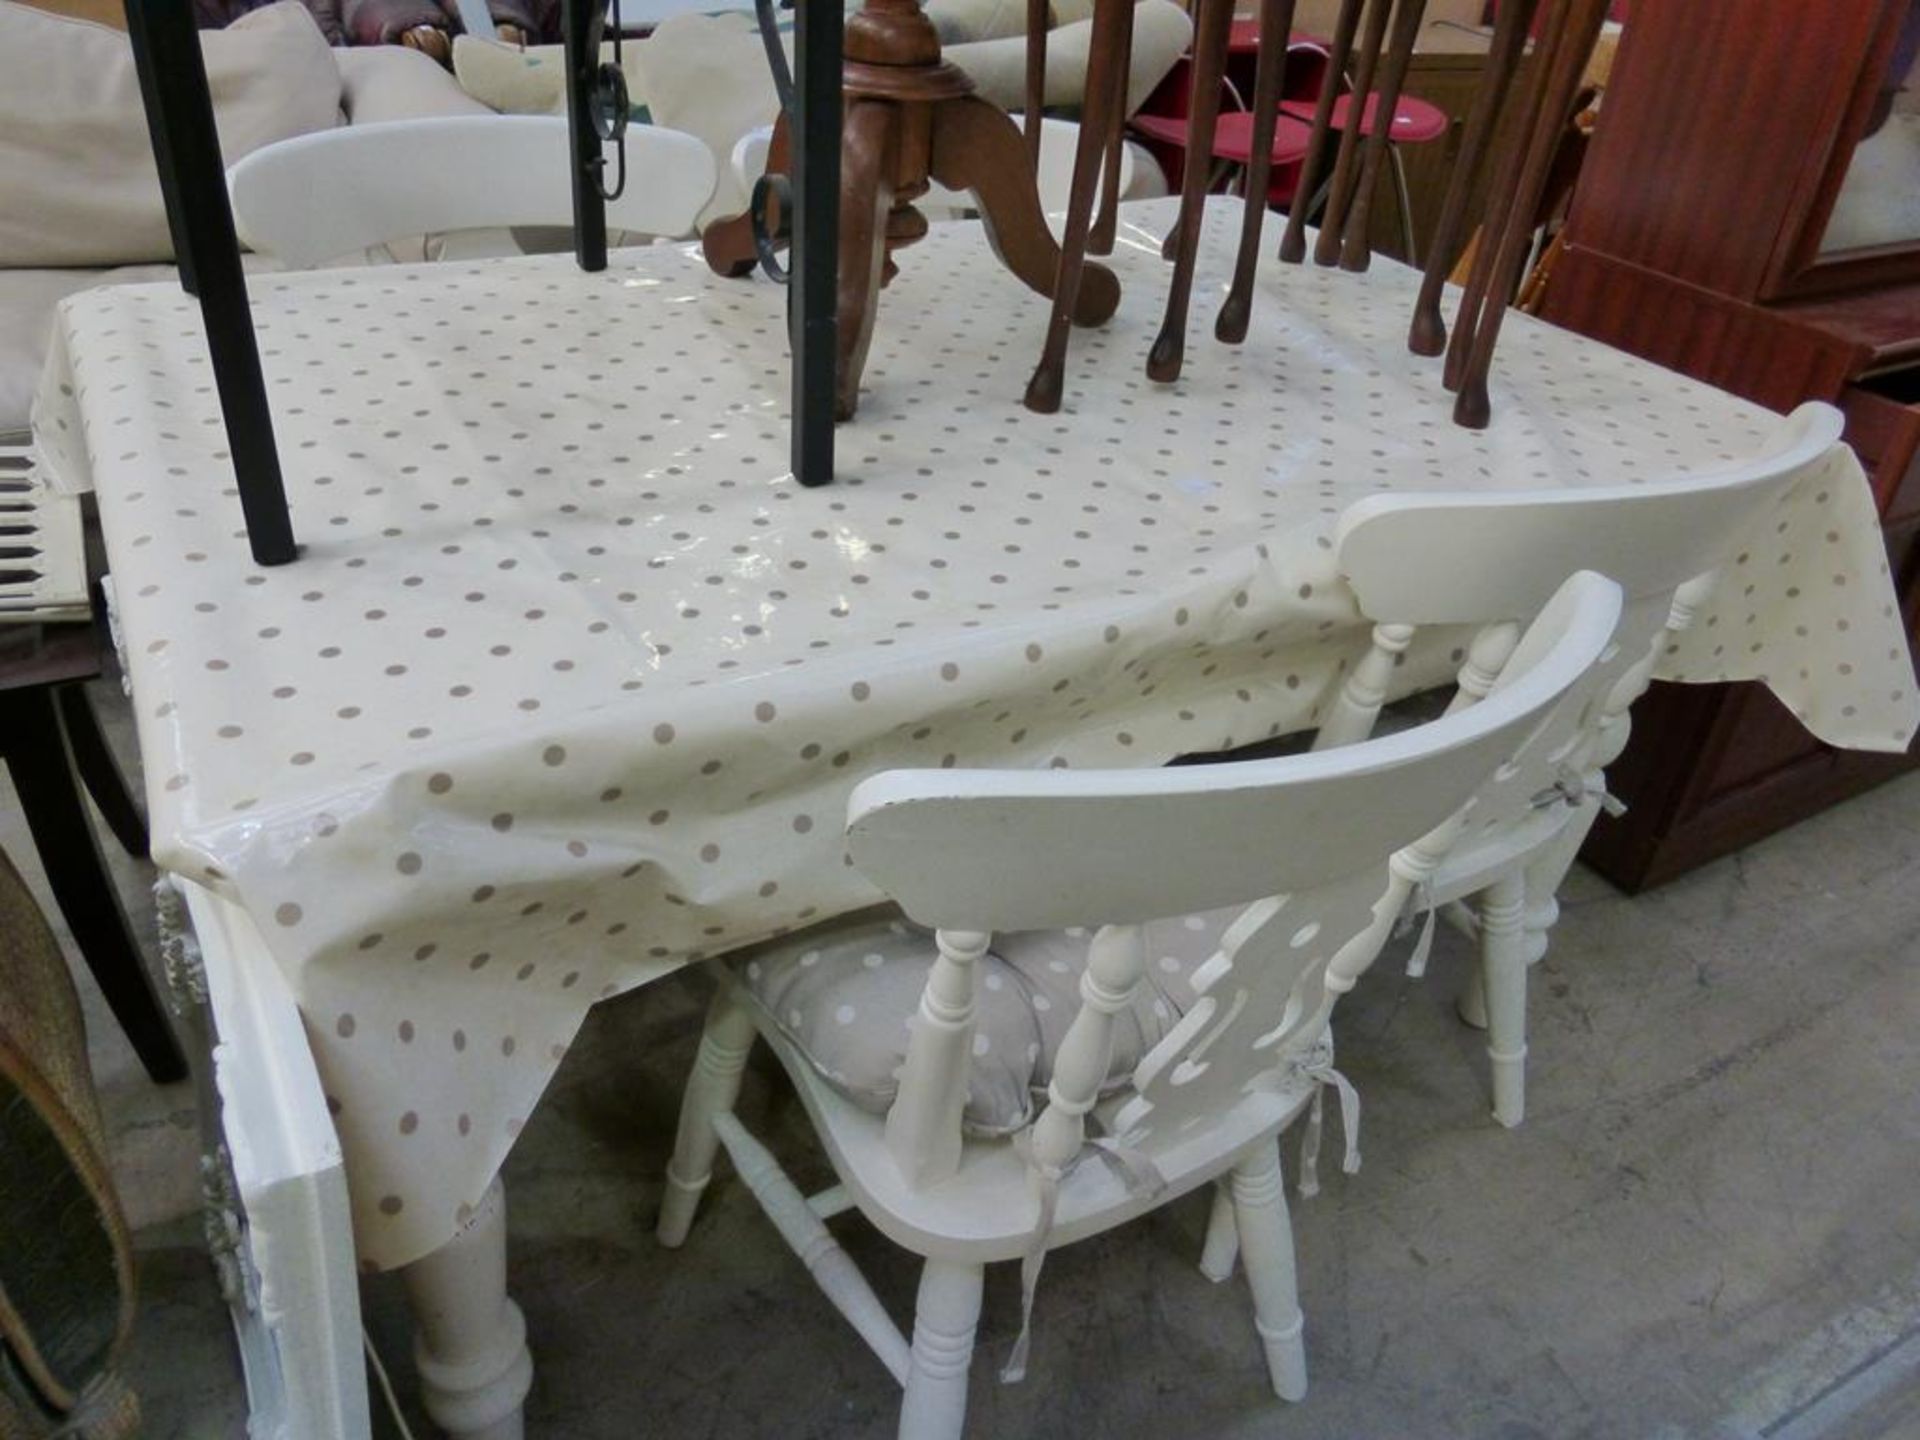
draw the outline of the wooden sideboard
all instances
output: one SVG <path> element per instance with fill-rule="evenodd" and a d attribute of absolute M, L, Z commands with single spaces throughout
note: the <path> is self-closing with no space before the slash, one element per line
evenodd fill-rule
<path fill-rule="evenodd" d="M 1910 637 L 1920 633 L 1920 237 L 1832 255 L 1819 249 L 1857 143 L 1886 109 L 1893 76 L 1910 62 L 1920 0 L 1636 0 L 1565 229 L 1565 247 L 1544 297 L 1545 317 L 1783 412 L 1808 398 L 1835 402 L 1874 485 Z M 1633 738 L 1612 779 L 1629 812 L 1596 826 L 1583 858 L 1628 890 L 1659 883 L 1913 767 L 1917 758 L 1837 752 L 1812 739 L 1762 687 L 1655 687 L 1636 708 Z"/>

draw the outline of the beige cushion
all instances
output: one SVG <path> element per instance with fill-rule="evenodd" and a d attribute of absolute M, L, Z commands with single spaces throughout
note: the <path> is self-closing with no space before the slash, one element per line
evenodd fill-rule
<path fill-rule="evenodd" d="M 128 37 L 120 31 L 50 15 L 0 0 L 0 267 L 105 265 L 165 260 L 172 252 Z M 224 158 L 229 163 L 267 143 L 335 125 L 340 111 L 341 81 L 332 53 L 301 0 L 284 0 L 201 37 Z"/>
<path fill-rule="evenodd" d="M 928 0 L 924 10 L 934 25 L 944 45 L 948 45 L 1024 35 L 1026 26 L 1026 0 Z"/>
<path fill-rule="evenodd" d="M 1186 12 L 1170 0 L 1141 0 L 1135 9 L 1133 43 L 1127 93 L 1128 114 L 1138 108 L 1185 53 L 1191 40 L 1191 22 Z M 974 81 L 978 93 L 1006 111 L 1024 108 L 1026 43 L 1023 29 L 1008 37 L 945 47 L 946 58 L 963 69 Z M 1078 106 L 1083 99 L 1092 35 L 1091 19 L 1077 19 L 1049 31 L 1044 95 L 1047 106 Z M 1066 8 L 1056 4 L 1056 18 Z"/>
<path fill-rule="evenodd" d="M 362 124 L 446 116 L 491 114 L 491 108 L 469 94 L 452 74 L 420 51 L 397 45 L 375 45 L 334 50 L 342 86 L 342 107 L 350 124 Z"/>
<path fill-rule="evenodd" d="M 667 18 L 648 39 L 629 49 L 636 101 L 647 105 L 654 123 L 696 135 L 711 148 L 718 173 L 717 188 L 697 223 L 744 212 L 747 201 L 731 165 L 732 150 L 742 136 L 759 127 L 772 124 L 778 112 L 778 100 L 757 28 L 749 15 L 732 14 L 715 16 L 680 15 Z"/>
<path fill-rule="evenodd" d="M 726 962 L 771 1020 L 829 1085 L 862 1110 L 883 1115 L 894 1102 L 913 1017 L 936 952 L 930 933 L 901 920 L 869 917 L 831 925 Z M 978 1001 L 964 1127 L 973 1135 L 1005 1135 L 1028 1124 L 1052 1076 L 1053 1061 L 1080 1006 L 1079 986 L 1091 937 L 1083 930 L 1017 932 L 997 936 L 979 966 Z M 1212 955 L 1240 906 L 1154 922 L 1143 927 L 1147 959 L 1146 981 L 1117 1021 L 1105 1090 L 1124 1088 L 1140 1061 L 1194 1003 L 1193 972 Z"/>

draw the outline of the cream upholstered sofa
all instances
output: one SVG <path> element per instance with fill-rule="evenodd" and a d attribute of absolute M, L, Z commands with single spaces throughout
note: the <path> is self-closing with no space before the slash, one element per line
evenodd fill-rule
<path fill-rule="evenodd" d="M 173 274 L 171 246 L 127 37 L 123 32 L 0 0 L 0 439 L 25 432 L 56 305 L 64 296 L 95 285 L 166 278 Z M 331 49 L 300 0 L 285 0 L 202 37 L 225 161 L 275 141 L 339 124 L 490 112 L 426 56 L 398 47 Z"/>
<path fill-rule="evenodd" d="M 747 201 L 730 160 L 742 138 L 773 123 L 779 106 L 754 21 L 749 14 L 687 14 L 671 15 L 646 40 L 627 45 L 623 58 L 632 100 L 647 109 L 652 122 L 695 135 L 711 148 L 721 178 L 702 220 L 741 213 Z M 1014 112 L 1024 106 L 1025 0 L 926 0 L 926 10 L 941 35 L 945 57 L 968 72 L 981 96 Z M 564 105 L 564 70 L 558 46 L 517 48 L 462 35 L 453 42 L 454 71 L 466 89 L 499 111 L 550 114 Z M 1185 53 L 1192 37 L 1189 16 L 1175 0 L 1137 0 L 1128 110 L 1138 107 Z M 1092 0 L 1051 0 L 1045 96 L 1048 108 L 1076 110 L 1082 100 L 1091 39 Z"/>

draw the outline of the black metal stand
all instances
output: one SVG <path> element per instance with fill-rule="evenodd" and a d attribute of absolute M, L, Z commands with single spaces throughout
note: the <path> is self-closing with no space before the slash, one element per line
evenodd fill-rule
<path fill-rule="evenodd" d="M 297 555 L 234 229 L 206 74 L 189 0 L 123 0 L 170 228 L 185 289 L 198 296 L 252 555 L 258 564 L 270 566 L 291 562 Z"/>
<path fill-rule="evenodd" d="M 581 269 L 592 273 L 607 268 L 606 210 L 601 185 L 603 145 L 593 123 L 592 112 L 607 0 L 562 0 L 562 17 L 570 139 L 575 255 Z"/>
<path fill-rule="evenodd" d="M 790 261 L 789 320 L 792 354 L 791 459 L 795 475 L 803 486 L 823 485 L 833 480 L 837 333 L 838 252 L 842 118 L 842 43 L 844 19 L 842 0 L 798 0 L 795 31 L 796 88 L 792 119 L 792 237 Z"/>

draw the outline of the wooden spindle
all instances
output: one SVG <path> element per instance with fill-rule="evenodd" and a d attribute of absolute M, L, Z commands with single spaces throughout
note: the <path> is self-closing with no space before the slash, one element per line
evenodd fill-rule
<path fill-rule="evenodd" d="M 1446 328 L 1440 309 L 1441 294 L 1463 239 L 1475 181 L 1498 126 L 1539 0 L 1509 0 L 1500 11 L 1481 84 L 1468 115 L 1461 144 L 1430 248 L 1409 334 L 1409 348 L 1414 354 L 1438 356 L 1446 346 Z"/>
<path fill-rule="evenodd" d="M 985 932 L 936 931 L 937 956 L 926 981 L 911 1032 L 899 1090 L 886 1118 L 886 1145 L 910 1185 L 924 1187 L 949 1177 L 957 1171 L 962 1147 L 961 1119 L 966 1099 L 977 1004 L 977 962 L 986 953 L 990 937 Z"/>
<path fill-rule="evenodd" d="M 1305 225 L 1315 191 L 1321 182 L 1321 172 L 1333 112 L 1365 0 L 1343 0 L 1329 48 L 1325 76 L 1317 103 L 1298 188 L 1295 192 L 1278 255 L 1284 263 L 1299 263 L 1305 256 Z"/>
<path fill-rule="evenodd" d="M 1296 0 L 1261 0 L 1260 23 L 1253 108 L 1251 149 L 1247 173 L 1241 239 L 1232 283 L 1215 325 L 1216 338 L 1225 343 L 1243 342 L 1249 327 L 1253 285 L 1266 209 L 1271 170 L 1271 155 Z"/>
<path fill-rule="evenodd" d="M 1339 258 L 1342 269 L 1364 272 L 1370 263 L 1371 251 L 1368 234 L 1372 201 L 1392 138 L 1392 125 L 1424 13 L 1426 0 L 1400 0 L 1389 42 L 1371 132 L 1366 137 L 1366 147 L 1355 197 L 1346 217 Z M 1360 129 L 1365 112 L 1364 95 L 1357 113 L 1350 110 L 1349 126 Z"/>
<path fill-rule="evenodd" d="M 1338 261 L 1348 213 L 1356 191 L 1362 138 L 1360 119 L 1366 97 L 1373 86 L 1394 0 L 1371 0 L 1356 55 L 1348 115 L 1341 129 L 1331 184 L 1314 251 L 1315 264 L 1330 267 Z M 1414 0 L 1401 0 L 1402 5 Z"/>
<path fill-rule="evenodd" d="M 1415 634 L 1415 627 L 1396 623 L 1382 623 L 1373 628 L 1369 650 L 1346 676 L 1319 725 L 1312 747 L 1316 751 L 1336 748 L 1368 739 L 1389 693 L 1392 674 Z"/>
<path fill-rule="evenodd" d="M 1208 181 L 1211 170 L 1225 57 L 1233 10 L 1233 0 L 1197 0 L 1194 94 L 1189 123 L 1180 213 L 1175 238 L 1174 272 L 1163 323 L 1149 355 L 1146 374 L 1158 383 L 1170 383 L 1178 378 L 1183 361 L 1185 332 Z"/>

